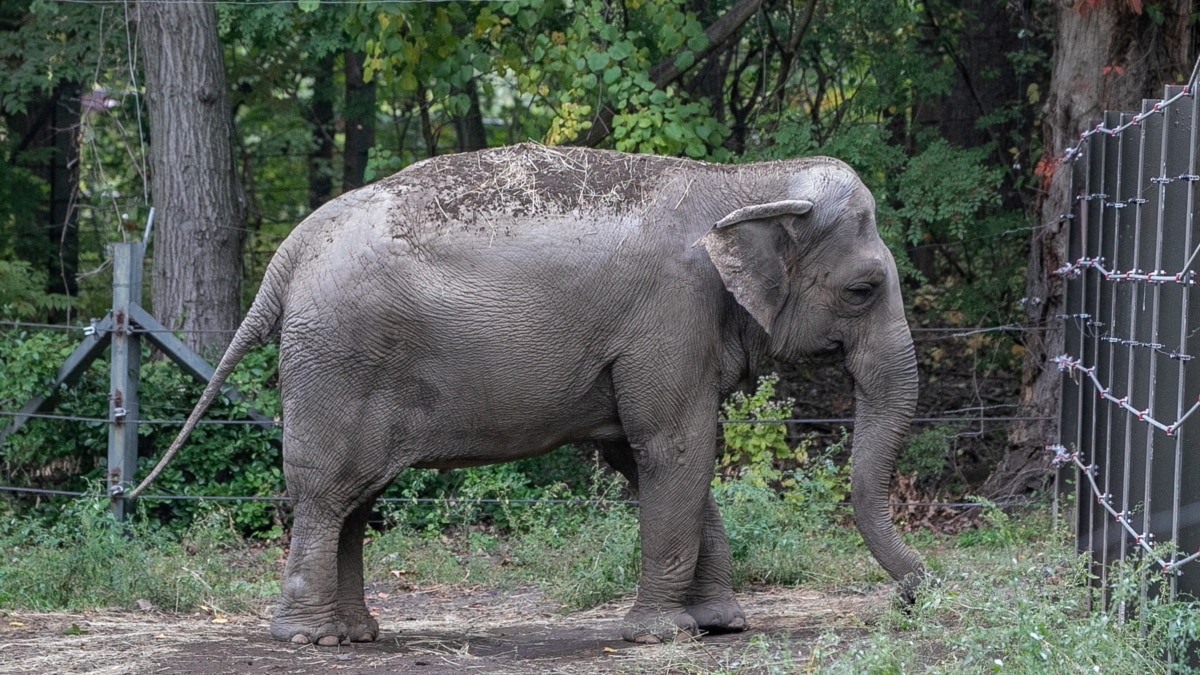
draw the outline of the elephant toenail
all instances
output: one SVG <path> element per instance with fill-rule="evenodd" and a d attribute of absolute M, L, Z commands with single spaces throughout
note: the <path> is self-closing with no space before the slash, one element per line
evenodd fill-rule
<path fill-rule="evenodd" d="M 290 641 L 295 644 L 310 644 L 310 639 L 306 635 L 302 634 L 297 634 L 292 637 Z"/>

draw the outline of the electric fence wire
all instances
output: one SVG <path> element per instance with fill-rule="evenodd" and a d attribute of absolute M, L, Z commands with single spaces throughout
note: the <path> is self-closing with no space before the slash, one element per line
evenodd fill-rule
<path fill-rule="evenodd" d="M 1200 254 L 1200 246 L 1196 246 L 1181 269 L 1177 271 L 1131 269 L 1127 271 L 1109 270 L 1103 257 L 1082 257 L 1049 272 L 1064 279 L 1076 279 L 1089 270 L 1097 272 L 1104 281 L 1112 283 L 1140 283 L 1150 285 L 1177 284 L 1190 287 L 1196 284 L 1197 273 L 1191 268 Z M 1149 408 L 1141 409 L 1131 403 L 1129 395 L 1117 397 L 1101 381 L 1096 372 L 1097 366 L 1086 366 L 1081 359 L 1064 353 L 1050 360 L 1061 371 L 1072 375 L 1081 374 L 1091 381 L 1100 398 L 1111 402 L 1138 420 L 1161 430 L 1169 436 L 1200 406 L 1199 400 L 1172 423 L 1155 420 Z M 1200 72 L 1200 57 L 1198 57 L 1186 85 L 1177 94 L 1153 104 L 1150 109 L 1131 117 L 1126 123 L 1110 128 L 1101 123 L 1081 133 L 1076 143 L 1066 149 L 1060 159 L 1062 163 L 1078 161 L 1084 156 L 1083 148 L 1098 134 L 1116 137 L 1153 115 L 1160 114 L 1185 97 L 1194 98 Z M 1192 360 L 1195 356 L 1184 353 L 1182 345 L 1167 352 L 1164 344 L 1126 339 L 1107 333 L 1103 335 L 1085 330 L 1089 337 L 1097 337 L 1106 342 L 1151 349 L 1174 360 L 1185 362 Z M 1149 200 L 1138 198 L 1121 201 L 1108 201 L 1110 195 L 1094 193 L 1077 197 L 1075 201 L 1084 202 L 1098 200 L 1107 207 L 1119 210 L 1131 206 L 1140 209 Z M 1200 182 L 1200 175 L 1183 174 L 1178 176 L 1158 176 L 1149 178 L 1148 183 L 1137 190 L 1138 195 L 1177 181 Z M 1097 321 L 1089 314 L 1061 314 L 1057 319 L 1086 321 L 1085 328 L 1103 328 L 1103 323 Z M 1074 215 L 1063 215 L 1059 219 L 1072 219 Z"/>
<path fill-rule="evenodd" d="M 942 334 L 957 338 L 992 332 L 1025 332 L 1054 329 L 1048 326 L 1031 326 L 1013 323 L 1000 324 L 1002 325 L 973 327 L 933 326 L 916 326 L 909 328 L 913 335 Z M 59 324 L 6 320 L 0 320 L 0 328 L 8 328 L 13 330 L 32 329 L 70 332 L 75 331 L 86 332 L 93 329 L 90 325 L 68 324 Z M 169 333 L 178 335 L 193 334 L 234 334 L 237 329 L 148 329 L 140 328 L 131 328 L 131 333 Z"/>
<path fill-rule="evenodd" d="M 1084 478 L 1092 499 L 1113 519 L 1144 553 L 1158 564 L 1164 574 L 1182 575 L 1181 567 L 1200 558 L 1200 550 L 1179 558 L 1173 553 L 1170 562 L 1161 557 L 1155 549 L 1154 534 L 1148 531 L 1148 516 L 1142 515 L 1143 531 L 1135 530 L 1132 512 L 1117 509 L 1113 503 L 1113 495 L 1101 487 L 1097 479 L 1101 467 L 1097 464 L 1084 464 L 1081 452 L 1068 450 L 1063 444 L 1045 445 L 1046 450 L 1054 453 L 1053 465 L 1060 468 L 1071 466 Z M 1050 360 L 1060 371 L 1070 376 L 1080 386 L 1086 386 L 1082 379 L 1086 377 L 1101 400 L 1107 401 L 1137 420 L 1160 430 L 1168 436 L 1177 436 L 1179 428 L 1200 406 L 1200 398 L 1184 411 L 1180 402 L 1177 419 L 1168 422 L 1155 419 L 1150 406 L 1143 409 L 1130 402 L 1130 395 L 1116 396 L 1097 374 L 1098 365 L 1086 366 L 1081 359 L 1065 353 Z M 1196 273 L 1191 269 L 1200 252 L 1197 246 L 1179 271 L 1131 269 L 1127 271 L 1109 270 L 1104 259 L 1084 257 L 1066 264 L 1050 273 L 1065 279 L 1075 279 L 1090 270 L 1098 273 L 1103 281 L 1111 283 L 1138 283 L 1154 286 L 1166 284 L 1196 285 Z M 1085 145 L 1098 134 L 1116 137 L 1155 114 L 1160 114 L 1184 97 L 1194 98 L 1200 72 L 1199 57 L 1186 84 L 1176 94 L 1152 105 L 1150 109 L 1131 117 L 1126 123 L 1110 128 L 1101 123 L 1081 133 L 1078 141 L 1063 153 L 1059 162 L 1074 162 L 1083 158 Z M 1182 353 L 1182 346 L 1167 353 L 1163 344 L 1122 338 L 1093 330 L 1105 326 L 1088 313 L 1072 315 L 1059 315 L 1059 319 L 1082 321 L 1081 332 L 1090 338 L 1134 348 L 1147 348 L 1184 363 L 1193 359 L 1193 355 Z M 1149 191 L 1177 181 L 1200 182 L 1200 175 L 1186 174 L 1175 176 L 1162 175 L 1151 177 L 1146 185 L 1138 186 L 1138 197 L 1109 202 L 1109 195 L 1096 193 L 1075 197 L 1079 204 L 1097 200 L 1103 206 L 1117 211 L 1129 207 L 1140 209 L 1150 201 L 1142 197 Z M 1060 216 L 1059 221 L 1074 219 L 1073 214 Z M 1179 489 L 1177 468 L 1176 477 L 1176 494 Z"/>
<path fill-rule="evenodd" d="M 380 497 L 376 503 L 415 504 L 485 505 L 568 505 L 602 507 L 611 505 L 638 506 L 640 502 L 632 499 L 578 498 L 485 498 L 463 497 Z M 293 498 L 286 496 L 191 495 L 165 494 L 143 494 L 137 499 L 151 501 L 211 501 L 246 502 L 290 503 Z M 0 492 L 25 493 L 37 495 L 78 497 L 99 496 L 97 492 L 70 491 L 0 485 Z M 983 506 L 980 502 L 963 501 L 959 502 L 889 502 L 892 508 L 948 508 L 969 509 Z M 810 505 L 848 507 L 853 506 L 851 501 L 804 501 L 800 502 L 781 502 L 799 507 Z M 1022 500 L 1008 500 L 1001 502 L 991 502 L 987 504 L 1004 508 L 1024 506 L 1030 502 Z"/>
<path fill-rule="evenodd" d="M 952 416 L 914 417 L 912 421 L 913 425 L 993 422 L 998 423 L 1006 423 L 1022 421 L 1048 421 L 1056 418 L 1045 416 L 1018 416 Z M 855 421 L 854 417 L 832 417 L 830 418 L 794 418 L 774 419 L 718 420 L 719 424 L 796 424 L 819 425 L 841 425 L 852 427 Z M 114 421 L 109 418 L 62 414 L 42 413 L 26 413 L 18 411 L 0 410 L 0 416 L 101 424 Z M 198 421 L 198 425 L 241 425 L 282 427 L 281 420 L 226 419 L 206 419 Z M 182 426 L 187 420 L 138 419 L 137 424 L 172 426 Z M 133 420 L 126 419 L 125 424 L 132 423 Z"/>

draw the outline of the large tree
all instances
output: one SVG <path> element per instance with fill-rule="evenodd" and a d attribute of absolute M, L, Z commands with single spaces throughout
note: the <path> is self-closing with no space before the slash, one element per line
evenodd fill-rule
<path fill-rule="evenodd" d="M 1029 415 L 1043 419 L 1017 426 L 1012 435 L 1013 447 L 990 477 L 984 493 L 998 496 L 1018 494 L 1043 486 L 1050 470 L 1050 457 L 1043 444 L 1057 442 L 1060 374 L 1050 361 L 1064 350 L 1063 325 L 1055 317 L 1063 312 L 1063 288 L 1059 279 L 1049 273 L 1065 263 L 1068 222 L 1059 216 L 1070 212 L 1069 169 L 1058 170 L 1057 160 L 1105 110 L 1139 111 L 1141 98 L 1160 98 L 1164 84 L 1182 82 L 1188 75 L 1194 54 L 1189 23 L 1191 3 L 1186 0 L 1162 0 L 1148 12 L 1140 0 L 1078 0 L 1061 4 L 1057 10 L 1053 65 L 1043 124 L 1044 157 L 1038 172 L 1048 183 L 1039 208 L 1040 226 L 1033 229 L 1026 287 L 1026 320 L 1031 329 L 1026 335 L 1021 404 Z"/>
<path fill-rule="evenodd" d="M 199 352 L 224 348 L 241 318 L 240 295 L 245 218 L 233 163 L 231 111 L 214 4 L 184 0 L 157 0 L 138 4 L 138 41 L 143 57 L 151 137 L 151 200 L 156 209 L 153 239 L 152 304 L 154 314 L 169 327 L 183 330 L 186 344 Z"/>

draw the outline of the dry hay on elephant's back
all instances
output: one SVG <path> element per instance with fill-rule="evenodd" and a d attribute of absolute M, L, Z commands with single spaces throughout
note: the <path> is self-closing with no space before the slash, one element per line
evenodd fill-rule
<path fill-rule="evenodd" d="M 687 165 L 689 160 L 576 148 L 547 147 L 533 142 L 476 152 L 445 156 L 422 162 L 384 182 L 395 189 L 417 182 L 433 196 L 425 208 L 428 217 L 468 222 L 505 213 L 515 216 L 562 214 L 578 211 L 635 210 L 644 205 L 662 187 L 660 179 L 667 171 Z"/>

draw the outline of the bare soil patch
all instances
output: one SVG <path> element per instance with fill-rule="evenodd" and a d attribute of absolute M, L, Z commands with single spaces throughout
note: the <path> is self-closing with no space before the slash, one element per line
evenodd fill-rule
<path fill-rule="evenodd" d="M 395 594 L 369 587 L 368 602 L 380 620 L 382 635 L 378 642 L 329 648 L 291 645 L 270 640 L 267 630 L 269 614 L 228 616 L 210 613 L 181 614 L 157 611 L 116 610 L 75 613 L 7 612 L 0 614 L 0 673 L 290 673 L 417 673 L 435 675 L 464 673 L 624 673 L 738 670 L 764 659 L 802 664 L 810 660 L 815 639 L 833 630 L 843 638 L 862 632 L 887 607 L 890 585 L 881 585 L 860 593 L 827 593 L 799 588 L 765 587 L 738 594 L 752 626 L 745 633 L 714 636 L 667 645 L 637 646 L 619 640 L 617 625 L 632 600 L 563 614 L 535 588 L 524 588 L 506 592 L 477 588 L 426 586 Z"/>

